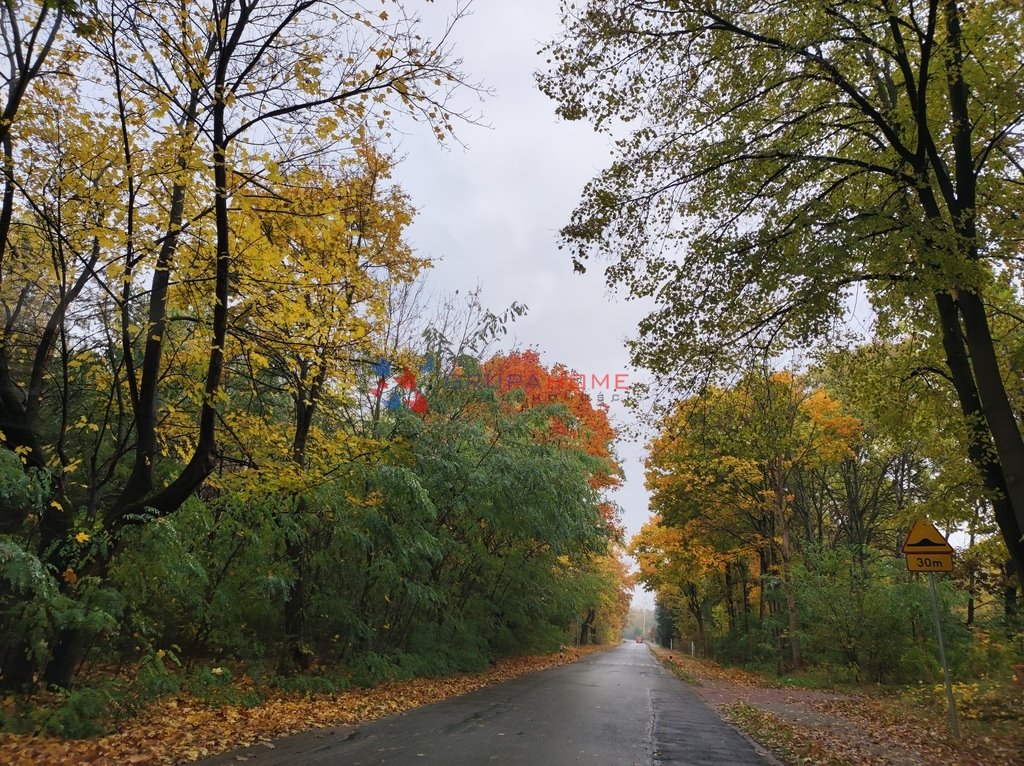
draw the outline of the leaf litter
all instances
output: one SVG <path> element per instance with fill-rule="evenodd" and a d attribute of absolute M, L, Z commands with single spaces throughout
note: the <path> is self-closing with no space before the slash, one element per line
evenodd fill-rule
<path fill-rule="evenodd" d="M 93 739 L 75 740 L 49 736 L 0 734 L 0 762 L 9 766 L 47 766 L 51 764 L 86 764 L 93 766 L 124 764 L 160 766 L 194 761 L 234 749 L 259 744 L 272 748 L 274 739 L 310 729 L 333 726 L 359 724 L 497 684 L 525 674 L 572 662 L 603 647 L 566 647 L 555 655 L 505 658 L 496 661 L 488 670 L 477 673 L 389 682 L 373 687 L 320 695 L 281 694 L 251 708 L 238 705 L 211 706 L 187 694 L 179 694 L 149 706 L 139 716 L 123 724 L 115 733 Z"/>
<path fill-rule="evenodd" d="M 694 659 L 684 653 L 652 647 L 661 661 L 692 687 L 692 691 L 718 711 L 724 718 L 772 752 L 780 761 L 793 766 L 915 766 L 926 763 L 963 766 L 995 766 L 1024 764 L 1024 729 L 1020 721 L 980 720 L 972 701 L 965 701 L 960 718 L 961 740 L 955 741 L 950 734 L 941 695 L 931 686 L 911 693 L 882 695 L 865 691 L 841 692 L 780 687 L 765 677 L 739 669 L 722 667 L 710 661 Z M 1019 716 L 1024 702 L 1024 688 L 1006 688 L 1003 709 L 1016 710 Z"/>

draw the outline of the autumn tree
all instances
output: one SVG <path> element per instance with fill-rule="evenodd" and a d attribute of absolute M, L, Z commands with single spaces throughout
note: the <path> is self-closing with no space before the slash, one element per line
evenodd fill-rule
<path fill-rule="evenodd" d="M 862 421 L 864 432 L 850 466 L 845 460 L 836 476 L 842 476 L 847 515 L 835 518 L 852 543 L 897 547 L 895 524 L 904 527 L 912 513 L 924 516 L 947 528 L 962 527 L 971 521 L 979 502 L 986 502 L 988 493 L 975 465 L 967 457 L 972 429 L 957 414 L 955 394 L 940 376 L 930 372 L 941 366 L 941 351 L 908 338 L 900 342 L 873 341 L 853 348 L 825 352 L 811 375 L 843 404 L 843 409 Z"/>
<path fill-rule="evenodd" d="M 89 267 L 69 273 L 64 263 L 64 282 L 59 296 L 49 307 L 33 310 L 26 305 L 33 303 L 34 278 L 39 277 L 39 243 L 22 243 L 33 252 L 26 253 L 28 263 L 23 266 L 11 235 L 17 212 L 17 193 L 22 179 L 16 168 L 20 138 L 14 124 L 24 111 L 24 104 L 36 85 L 44 65 L 53 66 L 50 58 L 59 34 L 68 21 L 82 18 L 74 2 L 30 3 L 6 3 L 0 11 L 0 26 L 5 48 L 4 65 L 0 75 L 2 86 L 2 115 L 0 119 L 0 146 L 3 158 L 3 195 L 0 204 L 0 287 L 3 291 L 4 321 L 0 355 L 0 439 L 6 449 L 14 450 L 28 470 L 45 471 L 46 461 L 36 428 L 36 412 L 43 368 L 52 351 L 55 337 L 71 300 L 83 289 L 89 274 Z M 30 312 L 34 315 L 30 321 L 42 328 L 42 342 L 30 373 L 26 376 L 19 366 L 18 352 L 9 340 Z M 0 508 L 0 531 L 11 532 L 18 528 L 28 513 L 28 508 L 5 502 Z M 27 398 L 18 382 L 29 380 Z"/>
<path fill-rule="evenodd" d="M 84 573 L 101 579 L 126 527 L 175 513 L 225 457 L 218 431 L 224 424 L 230 331 L 243 298 L 236 275 L 243 266 L 252 213 L 241 201 L 258 193 L 273 199 L 302 164 L 335 163 L 343 153 L 385 135 L 398 116 L 423 122 L 442 140 L 452 127 L 451 98 L 465 83 L 450 47 L 419 35 L 419 19 L 399 5 L 371 12 L 357 3 L 226 2 L 194 7 L 159 1 L 98 6 L 83 38 L 62 37 L 54 30 L 64 4 L 40 6 L 38 23 L 8 7 L 10 24 L 34 24 L 22 40 L 20 26 L 11 33 L 13 71 L 7 79 L 10 115 L 3 128 L 9 138 L 7 198 L 10 205 L 0 267 L 6 322 L 0 345 L 0 413 L 5 447 L 19 455 L 27 471 L 51 471 L 57 479 L 88 465 L 99 482 L 68 492 L 60 480 L 35 518 L 26 506 L 3 506 L 2 529 L 22 531 L 54 573 L 66 572 L 69 591 Z M 48 681 L 66 686 L 81 650 L 82 634 L 70 628 L 38 646 Z M 70 544 L 82 495 L 90 496 L 85 505 L 94 538 L 87 572 L 79 572 L 81 545 Z M 71 417 L 83 401 L 72 388 L 82 367 L 97 386 L 81 423 Z M 44 88 L 27 88 L 46 53 L 51 64 Z M 21 684 L 9 675 L 32 667 L 15 655 L 4 667 L 5 683 Z M 89 451 L 76 456 L 67 433 L 96 434 L 96 439 L 74 441 Z M 53 420 L 40 417 L 41 407 L 56 404 Z M 79 73 L 87 73 L 90 85 L 80 87 Z"/>
<path fill-rule="evenodd" d="M 615 534 L 602 516 L 608 509 L 594 479 L 610 469 L 608 460 L 590 454 L 565 406 L 542 399 L 528 405 L 519 387 L 504 391 L 483 382 L 493 360 L 481 364 L 464 351 L 490 335 L 495 315 L 485 312 L 468 321 L 476 328 L 465 337 L 459 332 L 446 340 L 428 332 L 434 351 L 429 364 L 402 366 L 390 371 L 400 395 L 406 378 L 414 378 L 429 407 L 418 410 L 407 404 L 384 408 L 379 421 L 396 429 L 388 459 L 368 473 L 375 492 L 367 497 L 366 519 L 382 518 L 356 537 L 359 555 L 351 577 L 361 585 L 359 613 L 365 607 L 382 650 L 460 656 L 478 663 L 482 651 L 516 651 L 528 646 L 551 648 L 570 639 L 591 608 L 606 632 L 618 629 L 625 606 L 626 575 L 617 553 Z M 404 545 L 393 538 L 406 535 Z"/>
<path fill-rule="evenodd" d="M 731 563 L 737 560 L 735 549 L 729 551 L 718 548 L 713 534 L 695 533 L 694 525 L 689 525 L 684 529 L 663 522 L 660 516 L 655 515 L 642 527 L 640 532 L 630 541 L 629 550 L 638 565 L 637 581 L 656 594 L 658 605 L 672 615 L 676 624 L 682 624 L 686 614 L 692 619 L 701 653 L 706 656 L 713 654 L 706 618 L 711 600 L 709 592 L 715 588 L 719 570 L 727 571 Z"/>
<path fill-rule="evenodd" d="M 607 491 L 620 486 L 623 474 L 614 453 L 615 431 L 609 420 L 609 407 L 605 404 L 595 405 L 585 390 L 581 377 L 562 364 L 555 364 L 550 369 L 541 363 L 539 353 L 531 351 L 495 355 L 484 364 L 476 384 L 492 387 L 500 394 L 500 400 L 504 408 L 521 411 L 534 409 L 538 412 L 550 412 L 544 427 L 535 433 L 538 441 L 583 451 L 594 460 L 589 481 L 595 491 L 602 493 L 600 508 L 606 533 L 618 543 L 624 534 L 618 516 L 620 511 L 607 497 Z M 616 604 L 616 609 L 594 603 L 586 604 L 579 636 L 580 643 L 587 643 L 598 619 L 616 614 L 621 598 L 605 596 L 600 599 L 608 604 Z M 615 571 L 615 554 L 607 554 L 601 566 L 610 571 Z M 608 582 L 619 583 L 623 577 L 610 577 Z M 591 564 L 600 564 L 601 559 L 595 559 Z"/>
<path fill-rule="evenodd" d="M 135 101 L 158 104 L 170 116 L 169 135 L 181 137 L 169 166 L 190 170 L 205 159 L 213 175 L 200 175 L 201 185 L 186 173 L 178 172 L 168 208 L 167 236 L 162 237 L 148 311 L 150 327 L 140 376 L 140 437 L 132 475 L 123 494 L 108 514 L 108 523 L 142 503 L 163 513 L 174 509 L 211 470 L 216 453 L 214 405 L 223 372 L 233 260 L 230 200 L 253 186 L 274 183 L 278 172 L 301 153 L 329 153 L 368 136 L 366 122 L 373 113 L 384 128 L 395 108 L 425 119 L 442 135 L 449 124 L 448 99 L 462 78 L 448 48 L 427 45 L 416 32 L 417 20 L 396 7 L 394 19 L 385 10 L 371 16 L 357 4 L 333 9 L 314 3 L 219 3 L 199 14 L 156 3 L 148 15 L 118 14 L 112 9 L 108 41 L 102 53 L 111 70 L 118 95 L 130 112 Z M 204 298 L 213 304 L 209 324 L 212 335 L 195 452 L 178 478 L 163 489 L 151 492 L 153 397 L 144 379 L 159 374 L 168 287 L 177 243 L 187 225 L 184 206 L 190 193 L 201 199 L 191 216 L 211 216 L 215 255 L 209 258 L 212 291 Z M 135 137 L 126 136 L 126 158 L 130 158 Z M 137 19 L 125 30 L 118 29 L 124 18 Z M 164 31 L 169 23 L 176 32 L 173 36 Z"/>
<path fill-rule="evenodd" d="M 595 404 L 585 389 L 583 377 L 561 364 L 555 364 L 549 369 L 541 363 L 539 353 L 531 351 L 495 355 L 483 365 L 479 384 L 491 386 L 503 394 L 515 393 L 519 398 L 508 396 L 508 406 L 529 407 L 557 405 L 564 406 L 572 417 L 568 421 L 552 420 L 547 438 L 576 444 L 593 457 L 607 461 L 608 469 L 595 476 L 593 481 L 597 489 L 611 489 L 621 485 L 622 473 L 613 452 L 616 433 L 609 419 L 609 406 L 603 403 Z"/>
<path fill-rule="evenodd" d="M 786 604 L 791 665 L 799 669 L 802 664 L 793 573 L 795 546 L 792 533 L 794 479 L 799 471 L 844 460 L 861 431 L 858 421 L 842 413 L 839 403 L 821 389 L 812 389 L 791 373 L 770 373 L 755 368 L 730 389 L 709 390 L 700 397 L 679 402 L 665 420 L 657 437 L 652 442 L 647 474 L 653 509 L 661 515 L 662 523 L 676 528 L 675 552 L 661 555 L 685 556 L 690 577 L 685 581 L 696 605 L 696 586 L 714 569 L 725 569 L 742 552 L 757 552 L 762 583 L 762 605 L 768 578 L 779 573 Z M 655 550 L 669 547 L 661 543 Z"/>
<path fill-rule="evenodd" d="M 374 449 L 368 441 L 340 427 L 333 410 L 363 381 L 362 369 L 375 355 L 387 318 L 387 301 L 397 285 L 410 284 L 427 262 L 414 256 L 402 236 L 412 214 L 403 192 L 390 184 L 391 159 L 365 147 L 335 172 L 294 168 L 272 192 L 250 193 L 237 203 L 241 212 L 234 225 L 238 268 L 236 317 L 229 331 L 227 382 L 232 401 L 224 407 L 222 416 L 232 444 L 223 446 L 221 459 L 232 457 L 248 469 L 239 475 L 239 484 L 258 483 L 262 492 L 274 491 L 298 496 L 286 525 L 286 553 L 295 573 L 285 605 L 286 631 L 293 644 L 292 660 L 302 663 L 308 659 L 297 647 L 304 630 L 306 563 L 309 551 L 320 543 L 308 527 L 308 503 L 302 494 L 354 454 Z M 291 417 L 282 421 L 281 394 L 291 400 Z"/>
<path fill-rule="evenodd" d="M 605 528 L 614 540 L 616 550 L 624 535 L 619 516 L 620 510 L 608 497 L 607 492 L 621 486 L 623 472 L 614 453 L 616 432 L 610 421 L 608 404 L 601 402 L 595 404 L 586 390 L 584 377 L 560 363 L 547 368 L 535 350 L 495 355 L 482 368 L 482 382 L 502 393 L 505 406 L 518 409 L 533 407 L 565 407 L 571 417 L 565 419 L 557 414 L 549 419 L 546 430 L 536 434 L 539 439 L 581 449 L 597 461 L 589 482 L 602 496 L 600 508 Z M 621 621 L 622 594 L 614 596 L 605 595 L 600 598 L 607 606 L 587 605 L 579 636 L 580 643 L 587 643 L 588 637 L 596 634 L 598 624 L 607 632 L 609 618 L 613 623 Z M 591 563 L 612 571 L 620 568 L 617 550 Z M 607 578 L 613 590 L 624 582 L 624 576 Z"/>
<path fill-rule="evenodd" d="M 869 296 L 885 327 L 900 333 L 911 326 L 938 339 L 943 353 L 943 373 L 973 434 L 968 451 L 993 496 L 1001 533 L 1017 563 L 1024 562 L 1024 451 L 1019 416 L 1011 404 L 1005 357 L 993 336 L 991 315 L 1018 306 L 1020 221 L 1015 209 L 1022 177 L 1021 132 L 1024 98 L 1019 71 L 1024 35 L 1024 13 L 1018 3 L 915 0 L 888 2 L 808 0 L 783 4 L 749 0 L 721 3 L 648 0 L 590 0 L 580 9 L 564 4 L 565 33 L 545 50 L 549 65 L 538 81 L 567 119 L 586 119 L 609 133 L 634 125 L 617 143 L 614 164 L 590 183 L 563 236 L 579 270 L 590 257 L 608 257 L 607 280 L 637 296 L 655 296 L 661 306 L 641 324 L 633 352 L 637 362 L 690 383 L 698 372 L 730 368 L 741 350 L 762 347 L 770 340 L 802 343 L 829 335 L 859 291 Z"/>

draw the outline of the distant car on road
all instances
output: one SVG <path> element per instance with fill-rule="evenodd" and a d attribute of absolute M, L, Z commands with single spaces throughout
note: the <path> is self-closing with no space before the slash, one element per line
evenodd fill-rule
<path fill-rule="evenodd" d="M 644 643 L 644 638 L 640 636 L 637 636 L 635 640 L 636 643 Z"/>

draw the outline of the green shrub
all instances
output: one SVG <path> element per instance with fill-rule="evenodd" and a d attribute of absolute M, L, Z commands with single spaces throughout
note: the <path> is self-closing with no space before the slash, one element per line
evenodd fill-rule
<path fill-rule="evenodd" d="M 301 674 L 274 678 L 273 686 L 285 692 L 307 694 L 305 695 L 331 694 L 343 691 L 351 687 L 347 674 L 336 671 L 327 673 Z"/>
<path fill-rule="evenodd" d="M 14 657 L 23 652 L 36 671 L 40 670 L 49 658 L 54 635 L 60 630 L 81 630 L 86 639 L 104 639 L 118 630 L 123 609 L 123 599 L 117 590 L 107 587 L 94 577 L 81 577 L 73 588 L 63 592 L 53 571 L 38 557 L 10 539 L 0 538 L 0 657 Z"/>
<path fill-rule="evenodd" d="M 97 686 L 83 687 L 66 693 L 61 703 L 46 713 L 41 722 L 44 733 L 74 739 L 97 736 L 106 732 L 112 720 L 120 717 L 124 707 L 124 697 L 111 682 Z"/>
<path fill-rule="evenodd" d="M 808 662 L 837 668 L 854 667 L 857 681 L 909 683 L 933 679 L 938 655 L 933 616 L 927 585 L 905 571 L 902 560 L 878 555 L 861 564 L 853 550 L 809 550 L 794 577 L 802 630 L 803 648 Z M 958 656 L 968 639 L 967 633 L 950 609 L 959 596 L 949 583 L 937 583 L 946 648 L 951 658 Z"/>
<path fill-rule="evenodd" d="M 398 680 L 409 677 L 409 673 L 405 671 L 389 657 L 378 653 L 370 652 L 358 657 L 352 665 L 352 681 L 355 685 L 367 688 L 373 687 L 385 681 Z"/>

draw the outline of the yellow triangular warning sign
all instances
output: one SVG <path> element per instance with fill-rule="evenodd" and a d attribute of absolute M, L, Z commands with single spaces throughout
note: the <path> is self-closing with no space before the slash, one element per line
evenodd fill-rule
<path fill-rule="evenodd" d="M 901 549 L 904 554 L 951 554 L 955 552 L 946 539 L 929 520 L 920 519 L 915 521 Z"/>

